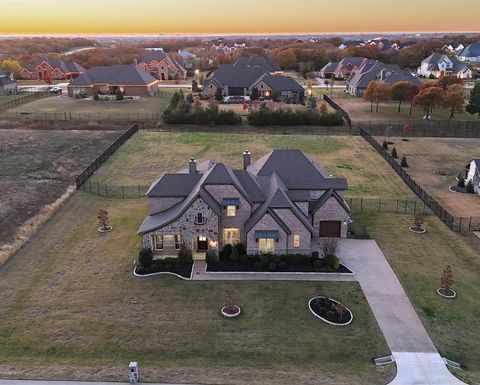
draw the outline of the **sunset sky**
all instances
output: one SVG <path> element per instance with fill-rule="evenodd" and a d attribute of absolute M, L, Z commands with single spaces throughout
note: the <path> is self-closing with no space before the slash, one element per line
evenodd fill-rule
<path fill-rule="evenodd" d="M 114 0 L 0 0 L 0 34 L 58 34 L 62 33 L 81 34 L 154 34 L 158 33 L 201 34 L 268 33 L 321 33 L 344 32 L 413 32 L 480 31 L 480 0 L 344 0 L 338 1 L 316 0 Z"/>

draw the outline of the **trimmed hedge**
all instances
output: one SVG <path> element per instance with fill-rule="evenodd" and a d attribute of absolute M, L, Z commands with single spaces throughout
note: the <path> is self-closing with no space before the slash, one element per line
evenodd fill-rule
<path fill-rule="evenodd" d="M 236 125 L 241 124 L 242 120 L 241 116 L 233 111 L 220 110 L 216 107 L 202 108 L 192 108 L 188 111 L 181 108 L 172 108 L 170 107 L 165 110 L 162 115 L 163 119 L 166 124 L 202 124 L 207 125 L 211 124 L 218 125 Z"/>

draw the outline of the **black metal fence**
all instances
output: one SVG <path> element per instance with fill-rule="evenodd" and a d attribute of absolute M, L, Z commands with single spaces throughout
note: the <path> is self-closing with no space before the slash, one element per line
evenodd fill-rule
<path fill-rule="evenodd" d="M 76 177 L 76 186 L 77 190 L 81 189 L 81 188 L 95 171 L 114 153 L 118 150 L 119 147 L 135 133 L 138 131 L 138 125 L 135 124 L 131 127 L 125 131 L 108 147 L 81 173 Z"/>
<path fill-rule="evenodd" d="M 444 120 L 440 121 L 422 120 L 406 120 L 404 121 L 353 121 L 351 126 L 354 133 L 359 132 L 362 130 L 373 136 L 393 136 L 416 137 L 429 137 L 480 138 L 480 120 L 476 121 L 466 121 Z"/>
<path fill-rule="evenodd" d="M 336 103 L 328 96 L 325 93 L 323 96 L 324 100 L 336 110 L 336 111 L 340 113 L 347 122 L 350 128 L 352 128 L 352 122 L 350 117 L 346 111 Z"/>
<path fill-rule="evenodd" d="M 92 181 L 92 178 L 88 178 L 88 180 L 80 186 L 80 190 L 84 191 L 103 197 L 107 198 L 120 199 L 131 199 L 144 197 L 149 187 L 144 185 L 113 185 L 102 183 L 98 181 Z"/>
<path fill-rule="evenodd" d="M 34 101 L 40 99 L 50 96 L 50 93 L 47 91 L 38 91 L 40 92 L 35 92 L 23 94 L 24 95 L 16 96 L 12 95 L 10 100 L 8 100 L 0 104 L 0 111 L 5 111 L 11 108 Z M 2 117 L 6 115 L 7 111 L 1 114 Z"/>
<path fill-rule="evenodd" d="M 3 111 L 0 115 L 3 119 L 21 121 L 104 121 L 127 122 L 157 122 L 161 120 L 161 113 L 142 113 L 102 112 L 43 112 Z"/>
<path fill-rule="evenodd" d="M 426 215 L 431 214 L 430 209 L 423 202 L 416 200 L 386 199 L 376 198 L 378 199 L 370 198 L 350 198 L 346 197 L 345 199 L 353 213 L 374 212 L 383 212 L 414 215 L 417 214 Z"/>
<path fill-rule="evenodd" d="M 454 216 L 420 186 L 416 182 L 398 163 L 382 145 L 375 140 L 367 131 L 361 129 L 360 134 L 387 162 L 424 204 L 443 222 L 452 230 L 459 232 L 465 230 L 475 230 L 480 229 L 480 218 L 472 217 L 461 218 Z"/>

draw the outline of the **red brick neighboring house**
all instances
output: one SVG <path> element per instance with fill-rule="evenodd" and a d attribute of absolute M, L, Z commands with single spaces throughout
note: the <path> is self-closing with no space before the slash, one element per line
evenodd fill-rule
<path fill-rule="evenodd" d="M 76 94 L 91 96 L 96 92 L 101 95 L 113 95 L 119 90 L 123 92 L 124 96 L 153 96 L 156 90 L 159 81 L 146 72 L 133 64 L 127 65 L 120 64 L 109 66 L 96 66 L 91 68 L 68 84 L 68 95 L 73 96 Z"/>
<path fill-rule="evenodd" d="M 31 63 L 25 64 L 20 73 L 20 77 L 25 80 L 38 80 L 42 81 L 57 80 L 67 80 L 75 78 L 87 70 L 75 62 L 65 62 L 61 60 L 48 57 L 45 58 L 41 58 Z"/>
<path fill-rule="evenodd" d="M 161 49 L 150 51 L 137 66 L 159 80 L 185 80 L 187 76 L 187 71 L 174 59 L 169 56 Z"/>

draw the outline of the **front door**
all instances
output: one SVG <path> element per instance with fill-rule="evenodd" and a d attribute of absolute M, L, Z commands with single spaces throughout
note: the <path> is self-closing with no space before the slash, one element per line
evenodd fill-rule
<path fill-rule="evenodd" d="M 198 236 L 197 239 L 197 251 L 206 251 L 208 250 L 208 246 L 207 239 L 205 236 Z"/>

